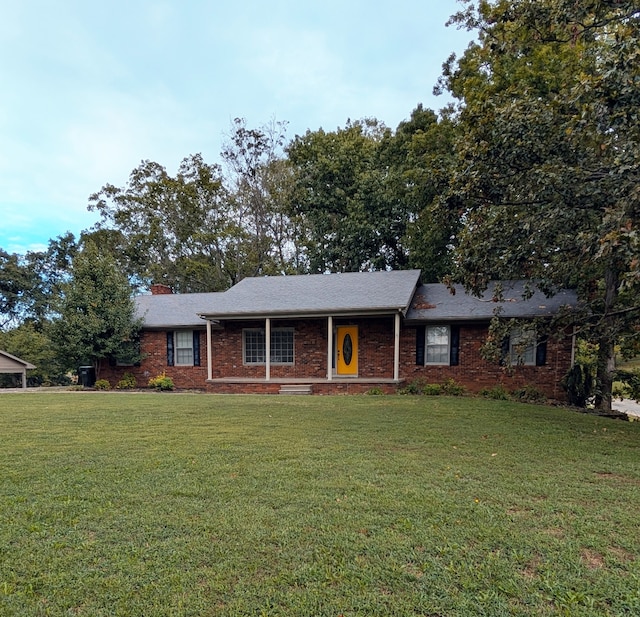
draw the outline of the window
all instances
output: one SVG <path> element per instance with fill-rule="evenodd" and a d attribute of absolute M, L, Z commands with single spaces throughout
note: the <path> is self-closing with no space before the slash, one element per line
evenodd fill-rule
<path fill-rule="evenodd" d="M 425 360 L 425 364 L 441 364 L 448 365 L 450 357 L 450 330 L 448 326 L 427 326 L 426 331 Z"/>
<path fill-rule="evenodd" d="M 179 365 L 184 366 L 200 366 L 200 332 L 189 330 L 167 331 L 167 366 Z"/>
<path fill-rule="evenodd" d="M 294 364 L 294 330 L 291 328 L 275 328 L 271 330 L 271 339 L 270 362 L 277 364 Z M 244 364 L 264 364 L 266 356 L 265 335 L 265 329 L 244 329 L 243 334 L 244 358 Z"/>
<path fill-rule="evenodd" d="M 243 330 L 244 342 L 244 364 L 261 364 L 265 363 L 266 351 L 264 330 Z"/>
<path fill-rule="evenodd" d="M 192 331 L 176 331 L 175 336 L 176 365 L 193 365 L 193 336 Z"/>
<path fill-rule="evenodd" d="M 293 364 L 294 360 L 294 334 L 293 329 L 283 329 L 275 329 L 271 331 L 271 347 L 270 354 L 272 363 Z"/>
<path fill-rule="evenodd" d="M 460 359 L 460 326 L 456 324 L 450 325 L 436 325 L 432 326 L 420 325 L 416 326 L 416 364 L 421 366 L 428 365 L 439 365 L 458 366 Z"/>
<path fill-rule="evenodd" d="M 511 332 L 509 339 L 509 355 L 510 363 L 516 365 L 536 365 L 536 337 L 534 330 L 517 329 Z"/>

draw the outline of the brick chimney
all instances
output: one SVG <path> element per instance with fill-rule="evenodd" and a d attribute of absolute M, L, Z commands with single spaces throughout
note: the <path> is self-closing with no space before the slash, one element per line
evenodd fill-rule
<path fill-rule="evenodd" d="M 152 295 L 156 295 L 171 294 L 173 293 L 172 289 L 168 285 L 160 284 L 151 284 L 150 288 Z"/>

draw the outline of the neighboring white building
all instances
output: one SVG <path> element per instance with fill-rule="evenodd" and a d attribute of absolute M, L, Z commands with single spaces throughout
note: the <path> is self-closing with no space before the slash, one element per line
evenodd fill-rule
<path fill-rule="evenodd" d="M 36 367 L 30 363 L 14 356 L 5 351 L 0 350 L 0 373 L 7 374 L 22 374 L 22 388 L 26 390 L 27 384 L 27 378 L 26 374 L 27 370 L 35 369 Z"/>

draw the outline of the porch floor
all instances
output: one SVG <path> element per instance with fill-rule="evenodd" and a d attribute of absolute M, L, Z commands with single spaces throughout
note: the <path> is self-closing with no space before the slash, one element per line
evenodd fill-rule
<path fill-rule="evenodd" d="M 264 378 L 256 378 L 234 377 L 207 379 L 206 382 L 213 384 L 222 384 L 226 383 L 231 384 L 248 384 L 252 383 L 265 384 L 330 384 L 350 383 L 365 384 L 391 384 L 398 385 L 404 382 L 404 379 L 396 380 L 392 378 L 367 378 L 334 376 L 331 380 L 324 378 L 272 378 L 268 380 Z"/>

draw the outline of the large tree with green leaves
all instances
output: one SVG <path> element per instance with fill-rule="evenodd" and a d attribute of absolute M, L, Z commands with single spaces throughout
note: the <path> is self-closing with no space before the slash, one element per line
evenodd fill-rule
<path fill-rule="evenodd" d="M 392 221 L 393 213 L 384 209 L 383 177 L 378 162 L 380 144 L 389 130 L 377 121 L 372 119 L 347 123 L 346 127 L 330 133 L 322 129 L 307 132 L 302 136 L 296 136 L 287 149 L 288 158 L 294 169 L 296 187 L 292 209 L 303 222 L 305 254 L 311 272 L 333 272 L 356 271 L 363 269 L 382 269 L 388 264 L 397 267 L 404 254 L 389 254 L 395 251 L 384 238 L 394 226 Z"/>
<path fill-rule="evenodd" d="M 454 158 L 455 124 L 445 112 L 439 116 L 433 111 L 418 105 L 412 112 L 410 118 L 401 122 L 394 133 L 389 135 L 383 140 L 380 158 L 381 168 L 384 172 L 385 200 L 395 206 L 388 208 L 396 215 L 389 223 L 389 230 L 396 240 L 390 237 L 388 241 L 404 252 L 403 267 L 420 268 L 423 282 L 437 282 L 451 272 L 451 241 L 460 226 L 460 215 L 453 209 L 440 208 L 438 199 L 448 185 Z"/>
<path fill-rule="evenodd" d="M 131 173 L 127 185 L 121 188 L 108 184 L 90 198 L 89 209 L 97 211 L 102 218 L 93 231 L 104 245 L 108 245 L 124 266 L 132 281 L 141 287 L 154 282 L 167 284 L 177 292 L 198 292 L 224 290 L 243 276 L 243 268 L 246 261 L 246 235 L 230 214 L 230 200 L 225 188 L 220 167 L 205 163 L 201 155 L 193 155 L 183 160 L 176 175 L 172 176 L 158 163 L 145 161 Z"/>
<path fill-rule="evenodd" d="M 17 327 L 24 319 L 33 318 L 38 312 L 42 297 L 40 279 L 38 271 L 33 267 L 38 258 L 37 254 L 32 254 L 25 256 L 6 252 L 0 248 L 0 330 Z"/>
<path fill-rule="evenodd" d="M 566 285 L 577 287 L 587 309 L 578 325 L 579 334 L 597 344 L 598 407 L 610 410 L 615 345 L 637 336 L 640 282 L 640 190 L 640 6 L 636 0 L 498 0 L 469 5 L 451 21 L 478 30 L 479 37 L 458 60 L 453 56 L 445 66 L 441 85 L 459 100 L 458 115 L 461 131 L 456 169 L 449 198 L 465 205 L 465 229 L 458 237 L 458 274 L 475 291 L 484 288 L 490 278 L 532 278 L 547 292 Z"/>
<path fill-rule="evenodd" d="M 57 355 L 65 364 L 66 368 L 72 370 L 81 365 L 93 365 L 98 376 L 103 362 L 113 359 L 132 363 L 140 359 L 136 343 L 141 321 L 135 317 L 135 307 L 132 297 L 132 290 L 126 275 L 120 268 L 109 250 L 102 250 L 93 242 L 88 239 L 73 259 L 70 279 L 61 286 L 62 294 L 55 308 L 58 314 L 49 327 L 49 334 L 57 350 Z"/>
<path fill-rule="evenodd" d="M 411 267 L 423 267 L 426 280 L 435 280 L 447 272 L 448 246 L 451 229 L 431 208 L 435 196 L 441 192 L 453 151 L 452 133 L 453 125 L 447 120 L 440 121 L 434 112 L 418 106 L 412 113 L 410 119 L 401 123 L 395 132 L 373 118 L 351 122 L 333 132 L 309 131 L 293 140 L 287 150 L 295 181 L 292 209 L 304 228 L 306 254 L 311 272 L 354 271 L 372 269 L 405 269 Z"/>
<path fill-rule="evenodd" d="M 244 263 L 246 274 L 251 276 L 284 274 L 301 271 L 302 266 L 299 245 L 300 238 L 296 219 L 288 208 L 292 187 L 292 170 L 283 150 L 286 140 L 286 122 L 273 122 L 251 129 L 244 118 L 235 118 L 221 153 L 227 172 L 225 178 L 231 206 L 231 215 L 244 237 Z"/>

